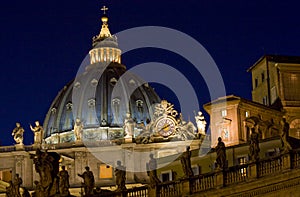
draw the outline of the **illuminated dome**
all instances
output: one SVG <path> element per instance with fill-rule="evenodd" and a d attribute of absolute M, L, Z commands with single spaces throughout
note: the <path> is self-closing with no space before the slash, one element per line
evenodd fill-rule
<path fill-rule="evenodd" d="M 122 131 L 125 115 L 129 112 L 136 125 L 145 123 L 152 119 L 153 109 L 153 104 L 160 102 L 160 99 L 152 88 L 146 83 L 133 74 L 126 72 L 126 67 L 121 62 L 121 51 L 118 47 L 117 38 L 110 34 L 107 22 L 109 18 L 103 15 L 101 33 L 93 38 L 93 48 L 89 51 L 90 59 L 90 64 L 86 66 L 84 72 L 78 76 L 64 87 L 58 94 L 52 103 L 44 121 L 44 139 L 46 143 L 55 144 L 75 141 L 74 128 L 75 119 L 79 119 L 83 124 L 84 130 L 83 138 L 91 138 L 101 140 L 109 139 Z"/>

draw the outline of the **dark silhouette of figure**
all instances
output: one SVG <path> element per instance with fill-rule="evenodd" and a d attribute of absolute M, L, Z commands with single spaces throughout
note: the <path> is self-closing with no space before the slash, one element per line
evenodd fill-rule
<path fill-rule="evenodd" d="M 20 192 L 20 186 L 21 186 L 23 181 L 22 180 L 19 176 L 19 174 L 16 174 L 14 180 L 13 184 L 14 192 L 15 196 L 17 197 L 21 197 Z"/>
<path fill-rule="evenodd" d="M 162 182 L 158 179 L 157 174 L 157 170 L 156 172 L 157 167 L 157 163 L 155 158 L 154 158 L 153 154 L 150 154 L 150 158 L 149 163 L 146 164 L 147 173 L 150 179 L 150 186 L 153 188 L 158 184 Z"/>
<path fill-rule="evenodd" d="M 250 143 L 249 149 L 249 153 L 250 161 L 258 161 L 259 159 L 259 154 L 260 150 L 259 145 L 259 136 L 257 132 L 256 133 L 255 128 L 251 128 L 250 142 L 249 145 Z"/>
<path fill-rule="evenodd" d="M 59 170 L 59 162 L 60 156 L 58 153 L 54 152 L 50 152 L 48 153 L 47 151 L 43 152 L 39 149 L 36 149 L 36 154 L 32 154 L 30 155 L 35 165 L 35 169 L 38 174 L 39 174 L 40 178 L 39 185 L 43 188 L 42 191 L 44 192 L 43 196 L 45 197 L 52 196 L 56 194 L 58 190 L 58 177 L 57 177 Z"/>
<path fill-rule="evenodd" d="M 191 166 L 191 155 L 190 146 L 188 146 L 187 145 L 186 150 L 183 154 L 182 152 L 181 158 L 181 162 L 184 174 L 185 174 L 185 177 L 189 177 L 193 176 L 193 172 Z"/>
<path fill-rule="evenodd" d="M 63 196 L 69 196 L 69 189 L 70 185 L 69 184 L 69 175 L 67 170 L 65 170 L 65 166 L 62 166 L 62 170 L 60 171 L 58 175 L 59 177 L 59 187 L 60 195 Z"/>
<path fill-rule="evenodd" d="M 285 118 L 282 118 L 281 125 L 281 141 L 282 149 L 283 153 L 285 153 L 291 150 L 292 148 L 288 141 L 289 135 L 289 131 L 290 127 L 289 123 L 287 123 Z"/>
<path fill-rule="evenodd" d="M 218 168 L 224 169 L 226 164 L 226 148 L 224 142 L 223 142 L 221 137 L 218 138 L 218 143 L 216 147 L 215 147 L 217 155 L 216 161 L 217 165 L 217 169 Z"/>
<path fill-rule="evenodd" d="M 93 175 L 92 171 L 90 171 L 88 166 L 85 167 L 86 171 L 82 174 L 78 174 L 79 177 L 83 178 L 84 182 L 84 189 L 85 195 L 89 195 L 93 194 L 93 190 L 95 185 L 94 175 Z"/>
<path fill-rule="evenodd" d="M 125 182 L 126 180 L 126 169 L 125 167 L 121 165 L 121 161 L 117 161 L 117 166 L 115 170 L 116 181 L 117 189 L 116 191 L 121 191 L 126 190 Z"/>

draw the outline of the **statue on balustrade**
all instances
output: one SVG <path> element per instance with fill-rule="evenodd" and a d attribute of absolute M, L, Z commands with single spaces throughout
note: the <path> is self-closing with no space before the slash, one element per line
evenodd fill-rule
<path fill-rule="evenodd" d="M 43 133 L 44 132 L 43 127 L 40 125 L 39 121 L 35 121 L 35 126 L 33 127 L 30 123 L 30 127 L 34 134 L 34 144 L 40 144 L 42 143 L 42 139 Z"/>
<path fill-rule="evenodd" d="M 217 168 L 222 169 L 224 169 L 226 166 L 226 148 L 224 142 L 223 142 L 221 137 L 218 138 L 218 143 L 216 147 L 215 148 L 217 155 L 216 161 L 217 167 Z"/>
<path fill-rule="evenodd" d="M 255 128 L 251 128 L 251 132 L 249 146 L 249 157 L 250 161 L 258 161 L 259 159 L 259 154 L 260 150 L 259 145 L 259 135 L 256 131 Z"/>
<path fill-rule="evenodd" d="M 150 179 L 150 185 L 153 189 L 155 187 L 160 183 L 162 182 L 158 179 L 157 174 L 157 164 L 156 159 L 155 159 L 153 154 L 151 152 L 150 156 L 150 159 L 148 163 L 146 165 L 147 173 Z"/>
<path fill-rule="evenodd" d="M 285 118 L 282 118 L 281 123 L 281 138 L 282 152 L 285 153 L 289 152 L 292 148 L 290 144 L 288 138 L 289 140 L 289 131 L 290 127 L 289 122 L 288 124 Z"/>
<path fill-rule="evenodd" d="M 92 195 L 93 194 L 93 190 L 95 186 L 95 181 L 93 173 L 88 166 L 85 167 L 86 171 L 82 174 L 78 174 L 78 176 L 82 178 L 84 182 L 83 185 L 84 183 L 84 191 L 86 196 Z"/>
<path fill-rule="evenodd" d="M 126 190 L 126 184 L 125 186 L 126 178 L 126 170 L 125 166 L 123 166 L 121 165 L 121 161 L 117 161 L 117 166 L 115 170 L 116 181 L 117 189 L 116 191 L 122 191 Z"/>
<path fill-rule="evenodd" d="M 23 136 L 24 130 L 22 126 L 21 128 L 21 124 L 17 122 L 16 125 L 17 126 L 13 129 L 12 134 L 13 137 L 14 135 L 14 139 L 17 144 L 23 145 Z"/>
<path fill-rule="evenodd" d="M 83 125 L 82 121 L 78 118 L 76 118 L 74 126 L 74 132 L 76 139 L 76 141 L 80 141 L 82 137 L 83 129 Z"/>
<path fill-rule="evenodd" d="M 49 197 L 55 195 L 58 191 L 58 179 L 57 175 L 59 171 L 59 164 L 60 156 L 58 153 L 52 152 L 48 152 L 46 151 L 44 152 L 39 149 L 37 149 L 35 154 L 31 154 L 31 160 L 32 158 L 35 165 L 35 169 L 36 171 L 39 175 L 40 179 L 39 183 L 41 188 L 42 188 L 42 195 L 45 197 Z"/>
<path fill-rule="evenodd" d="M 203 115 L 201 111 L 199 111 L 197 115 L 194 111 L 195 116 L 195 120 L 197 125 L 198 133 L 200 135 L 205 135 L 206 124 L 207 124 Z"/>
<path fill-rule="evenodd" d="M 65 166 L 61 166 L 62 170 L 60 171 L 58 175 L 59 177 L 59 186 L 60 196 L 69 196 L 69 186 L 70 188 L 69 181 L 69 175 L 67 170 L 65 170 Z"/>
<path fill-rule="evenodd" d="M 180 158 L 184 174 L 185 174 L 185 177 L 190 177 L 194 175 L 191 167 L 191 155 L 190 146 L 187 146 L 186 149 L 186 151 L 182 153 L 181 158 Z"/>
<path fill-rule="evenodd" d="M 124 120 L 124 124 L 123 128 L 126 136 L 124 137 L 132 137 L 132 136 L 134 132 L 134 121 L 131 117 L 131 115 L 128 111 L 126 114 L 126 116 Z"/>

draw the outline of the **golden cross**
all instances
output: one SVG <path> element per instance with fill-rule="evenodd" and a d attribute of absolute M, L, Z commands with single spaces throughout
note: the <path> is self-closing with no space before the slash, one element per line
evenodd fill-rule
<path fill-rule="evenodd" d="M 104 16 L 106 13 L 106 11 L 109 9 L 105 6 L 104 6 L 100 9 L 104 12 Z"/>

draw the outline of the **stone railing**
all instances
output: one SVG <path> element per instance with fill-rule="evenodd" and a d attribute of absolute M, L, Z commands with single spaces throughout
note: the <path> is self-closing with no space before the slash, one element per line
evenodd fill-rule
<path fill-rule="evenodd" d="M 149 196 L 169 197 L 178 196 L 183 196 L 198 193 L 231 185 L 245 182 L 263 177 L 278 174 L 280 174 L 284 171 L 290 170 L 296 168 L 300 168 L 300 149 L 298 150 L 294 150 L 288 153 L 275 157 L 241 165 L 233 166 L 223 170 L 217 170 L 213 172 L 179 180 L 163 183 L 154 188 L 149 189 Z"/>
<path fill-rule="evenodd" d="M 162 197 L 175 196 L 173 197 L 180 196 L 182 195 L 182 186 L 181 181 L 171 181 L 173 182 L 168 182 L 160 184 L 158 187 L 159 187 L 158 196 Z"/>

